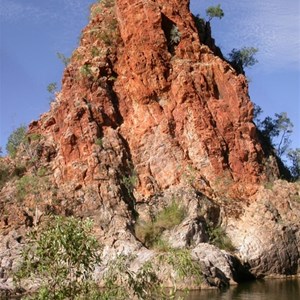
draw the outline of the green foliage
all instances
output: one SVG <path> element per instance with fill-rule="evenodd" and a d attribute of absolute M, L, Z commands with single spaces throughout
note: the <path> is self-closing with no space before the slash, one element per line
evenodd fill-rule
<path fill-rule="evenodd" d="M 170 31 L 170 43 L 171 45 L 175 45 L 179 44 L 179 43 L 181 39 L 181 33 L 179 31 L 177 26 L 175 25 L 173 25 Z"/>
<path fill-rule="evenodd" d="M 17 164 L 13 166 L 12 165 L 8 165 L 4 160 L 0 158 L 0 190 L 2 189 L 4 185 L 14 177 L 22 177 L 26 170 L 26 167 L 22 164 Z"/>
<path fill-rule="evenodd" d="M 298 180 L 300 177 L 300 148 L 297 148 L 293 150 L 289 150 L 288 154 L 287 155 L 288 159 L 291 161 L 291 165 L 290 169 L 291 175 L 292 175 L 294 180 Z"/>
<path fill-rule="evenodd" d="M 279 136 L 281 132 L 281 134 L 276 150 L 278 156 L 282 158 L 282 155 L 286 153 L 287 150 L 291 143 L 290 137 L 290 133 L 291 135 L 293 129 L 293 125 L 286 112 L 281 112 L 283 113 L 277 114 L 276 112 L 274 122 L 275 127 L 273 128 L 274 130 L 273 132 L 269 132 L 269 135 L 275 137 L 275 136 Z"/>
<path fill-rule="evenodd" d="M 93 8 L 91 11 L 91 16 L 90 14 L 91 19 L 100 14 L 101 14 L 102 10 L 102 8 L 100 7 L 95 7 L 97 8 Z"/>
<path fill-rule="evenodd" d="M 26 131 L 26 127 L 23 125 L 19 127 L 14 131 L 12 132 L 8 139 L 6 146 L 7 153 L 13 158 L 15 157 L 18 149 L 21 143 L 22 143 L 25 141 Z"/>
<path fill-rule="evenodd" d="M 102 0 L 101 2 L 104 6 L 105 7 L 109 8 L 114 6 L 115 2 L 115 0 Z"/>
<path fill-rule="evenodd" d="M 136 183 L 137 185 L 138 179 L 136 172 L 133 169 L 131 172 L 131 175 L 127 176 L 123 176 L 121 179 L 121 184 L 123 184 L 127 191 L 129 196 L 132 198 L 134 197 L 133 194 Z"/>
<path fill-rule="evenodd" d="M 0 159 L 0 190 L 1 190 L 3 186 L 4 186 L 7 181 L 9 181 L 10 177 L 10 173 L 8 165 L 6 164 Z"/>
<path fill-rule="evenodd" d="M 23 176 L 26 171 L 26 167 L 23 163 L 19 163 L 15 165 L 11 175 L 14 176 L 19 177 L 19 178 Z"/>
<path fill-rule="evenodd" d="M 291 143 L 290 136 L 293 130 L 293 124 L 285 112 L 279 113 L 281 114 L 276 113 L 274 118 L 267 116 L 262 122 L 259 118 L 259 116 L 262 112 L 262 109 L 256 104 L 254 114 L 254 119 L 258 128 L 264 139 L 266 141 L 276 150 L 276 154 L 281 157 L 286 154 L 288 150 Z"/>
<path fill-rule="evenodd" d="M 166 229 L 171 229 L 175 226 L 180 224 L 182 222 L 186 215 L 186 210 L 175 201 L 173 199 L 173 201 L 170 205 L 166 207 L 160 212 L 158 214 L 155 218 L 155 222 L 156 226 Z"/>
<path fill-rule="evenodd" d="M 97 47 L 93 46 L 91 50 L 91 53 L 93 57 L 95 57 L 100 56 L 101 52 Z"/>
<path fill-rule="evenodd" d="M 208 20 L 209 23 L 213 18 L 217 18 L 221 19 L 224 15 L 224 13 L 222 9 L 220 4 L 216 5 L 218 6 L 211 6 L 206 9 L 206 14 L 209 19 Z"/>
<path fill-rule="evenodd" d="M 26 138 L 26 141 L 30 142 L 35 141 L 39 142 L 42 138 L 42 135 L 37 133 L 30 133 L 32 134 L 28 134 Z"/>
<path fill-rule="evenodd" d="M 88 32 L 93 40 L 101 40 L 106 47 L 102 47 L 101 50 L 94 47 L 92 49 L 92 56 L 106 55 L 106 51 L 111 51 L 116 49 L 120 35 L 118 28 L 118 23 L 113 7 L 114 9 L 115 0 L 102 0 L 100 4 L 92 6 L 91 17 L 92 19 L 97 15 L 101 15 L 102 19 L 102 23 L 95 23 L 95 26 Z"/>
<path fill-rule="evenodd" d="M 274 186 L 274 182 L 272 181 L 268 181 L 264 183 L 264 188 L 270 190 L 272 190 Z"/>
<path fill-rule="evenodd" d="M 140 220 L 137 223 L 135 227 L 135 232 L 137 237 L 145 246 L 150 248 L 158 246 L 160 249 L 162 245 L 161 236 L 164 230 L 170 230 L 175 226 L 180 224 L 186 216 L 186 212 L 184 208 L 174 201 L 170 205 L 166 207 L 155 216 L 154 219 L 149 222 L 145 222 Z"/>
<path fill-rule="evenodd" d="M 100 263 L 99 250 L 100 248 L 97 241 L 91 234 L 93 225 L 92 221 L 88 219 L 84 221 L 78 220 L 73 217 L 56 217 L 49 220 L 43 228 L 34 231 L 30 234 L 29 239 L 22 254 L 23 262 L 15 277 L 18 283 L 23 278 L 39 279 L 41 285 L 37 292 L 29 299 L 53 299 L 57 300 L 64 299 L 93 299 L 89 294 L 97 294 L 94 290 L 92 280 L 92 274 L 97 263 Z"/>
<path fill-rule="evenodd" d="M 138 221 L 135 226 L 135 234 L 138 239 L 147 247 L 150 248 L 155 247 L 158 243 L 159 245 L 160 246 L 157 248 L 161 248 L 160 241 L 162 233 L 164 229 L 159 227 L 158 225 L 157 227 L 154 221 L 147 222 L 139 220 Z"/>
<path fill-rule="evenodd" d="M 167 297 L 163 290 L 159 279 L 158 278 L 151 262 L 147 262 L 136 272 L 130 270 L 130 264 L 134 259 L 135 257 L 131 255 L 127 256 L 123 255 L 119 255 L 114 261 L 110 263 L 110 266 L 104 278 L 105 286 L 101 300 L 107 300 L 114 299 L 119 300 L 136 299 L 147 300 L 166 299 L 172 299 Z"/>
<path fill-rule="evenodd" d="M 290 137 L 293 131 L 294 126 L 292 122 L 285 112 L 275 114 L 274 118 L 268 116 L 261 120 L 259 118 L 263 111 L 260 106 L 254 104 L 254 120 L 264 143 L 265 143 L 276 151 L 276 155 L 280 158 L 281 163 L 285 169 L 289 170 L 290 175 L 287 176 L 288 179 L 295 180 L 299 179 L 300 175 L 300 149 L 290 149 L 291 141 Z M 283 159 L 289 159 L 290 164 L 286 164 Z"/>
<path fill-rule="evenodd" d="M 59 60 L 60 59 L 64 65 L 66 68 L 70 62 L 70 58 L 67 57 L 63 54 L 59 52 L 57 52 L 57 56 Z"/>
<path fill-rule="evenodd" d="M 99 38 L 100 36 L 100 38 L 104 43 L 107 46 L 112 46 L 113 44 L 113 40 L 112 33 L 109 31 L 103 31 L 102 33 L 101 31 Z"/>
<path fill-rule="evenodd" d="M 39 229 L 34 231 L 29 235 L 29 239 L 22 254 L 23 261 L 15 276 L 16 283 L 20 284 L 22 279 L 28 279 L 39 280 L 40 286 L 38 290 L 29 299 L 61 300 L 66 299 L 124 300 L 131 299 L 151 300 L 162 299 L 174 299 L 174 292 L 167 294 L 164 290 L 151 262 L 146 262 L 139 270 L 135 271 L 130 270 L 130 265 L 135 258 L 133 255 L 120 255 L 108 264 L 103 280 L 105 288 L 100 291 L 91 277 L 96 265 L 100 263 L 100 248 L 95 238 L 91 235 L 93 223 L 88 219 L 84 221 L 79 220 L 72 217 L 56 217 L 51 219 Z M 178 270 L 184 276 L 190 276 L 191 272 L 190 264 L 186 255 L 175 255 L 180 258 Z M 168 259 L 172 265 L 177 266 L 177 260 L 171 253 Z"/>
<path fill-rule="evenodd" d="M 54 94 L 57 90 L 57 83 L 55 82 L 50 83 L 47 87 L 47 91 L 51 94 Z"/>
<path fill-rule="evenodd" d="M 38 223 L 38 207 L 44 198 L 42 196 L 43 192 L 47 189 L 49 188 L 49 183 L 48 178 L 45 178 L 46 172 L 47 174 L 47 169 L 43 167 L 37 170 L 36 175 L 25 175 L 20 178 L 16 183 L 17 199 L 22 202 L 25 198 L 29 197 L 34 201 L 35 207 L 35 212 L 34 225 L 36 226 Z"/>
<path fill-rule="evenodd" d="M 97 138 L 95 142 L 95 144 L 101 147 L 103 146 L 103 142 L 102 138 Z"/>
<path fill-rule="evenodd" d="M 48 170 L 46 167 L 40 167 L 37 171 L 36 173 L 38 177 L 43 177 L 47 174 Z"/>
<path fill-rule="evenodd" d="M 36 177 L 37 176 L 29 175 L 25 175 L 18 180 L 16 184 L 17 194 L 17 196 L 19 200 L 23 200 L 26 196 L 30 194 L 34 194 L 38 193 L 39 185 L 38 181 Z"/>
<path fill-rule="evenodd" d="M 258 51 L 258 49 L 253 47 L 244 47 L 241 49 L 234 49 L 228 54 L 231 64 L 240 71 L 243 72 L 244 68 L 253 66 L 254 65 L 259 61 L 254 57 L 255 55 Z"/>
<path fill-rule="evenodd" d="M 233 246 L 231 241 L 230 239 L 223 228 L 219 226 L 215 227 L 211 225 L 209 225 L 207 229 L 209 237 L 209 242 L 219 248 L 222 249 L 229 251 L 235 251 L 235 247 Z"/>
<path fill-rule="evenodd" d="M 165 253 L 159 258 L 166 262 L 173 267 L 177 274 L 180 280 L 188 279 L 192 279 L 198 284 L 200 284 L 202 280 L 202 273 L 200 265 L 195 261 L 192 259 L 190 251 L 186 249 L 178 249 L 170 248 L 167 253 Z"/>
<path fill-rule="evenodd" d="M 91 64 L 84 64 L 80 69 L 80 73 L 85 77 L 92 77 Z"/>

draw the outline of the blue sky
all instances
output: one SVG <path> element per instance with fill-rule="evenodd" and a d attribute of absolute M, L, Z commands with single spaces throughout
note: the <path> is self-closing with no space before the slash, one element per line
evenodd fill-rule
<path fill-rule="evenodd" d="M 46 89 L 50 82 L 60 82 L 63 70 L 63 65 L 57 57 L 56 53 L 60 52 L 69 56 L 78 44 L 78 38 L 81 31 L 88 21 L 89 7 L 95 0 L 0 0 L 0 145 L 4 150 L 9 134 L 21 124 L 27 124 L 49 109 L 49 94 Z M 250 79 L 250 94 L 252 101 L 260 105 L 266 114 L 272 116 L 277 112 L 286 111 L 294 124 L 293 147 L 300 147 L 300 0 L 229 0 L 223 1 L 191 0 L 191 8 L 194 14 L 205 16 L 205 9 L 211 5 L 220 4 L 226 14 L 222 20 L 215 19 L 211 21 L 213 36 L 225 55 L 234 48 L 238 49 L 245 46 L 252 46 L 260 49 L 257 57 L 260 63 L 245 71 Z"/>

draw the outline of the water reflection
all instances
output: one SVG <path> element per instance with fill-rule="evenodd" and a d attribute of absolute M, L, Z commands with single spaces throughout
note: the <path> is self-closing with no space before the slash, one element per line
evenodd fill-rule
<path fill-rule="evenodd" d="M 207 300 L 205 299 L 214 300 L 300 300 L 300 279 L 289 279 L 285 280 L 279 279 L 270 279 L 268 280 L 264 280 L 256 281 L 240 284 L 238 286 L 232 287 L 227 290 L 223 291 L 211 290 L 206 290 L 190 292 L 189 296 L 185 299 L 190 300 Z"/>

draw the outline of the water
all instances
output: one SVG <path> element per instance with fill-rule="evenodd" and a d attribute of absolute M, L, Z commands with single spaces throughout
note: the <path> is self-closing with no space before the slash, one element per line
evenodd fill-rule
<path fill-rule="evenodd" d="M 223 291 L 213 290 L 206 290 L 190 292 L 186 300 L 300 300 L 300 279 L 288 279 L 284 280 L 280 279 L 269 279 L 267 280 L 261 280 L 239 284 L 238 286 L 235 286 Z"/>

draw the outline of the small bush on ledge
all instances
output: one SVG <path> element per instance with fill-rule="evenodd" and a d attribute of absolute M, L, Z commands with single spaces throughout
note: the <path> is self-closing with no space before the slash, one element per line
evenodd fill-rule
<path fill-rule="evenodd" d="M 156 245 L 161 243 L 161 236 L 164 230 L 170 230 L 175 226 L 180 224 L 184 219 L 186 215 L 186 210 L 176 202 L 174 200 L 170 205 L 166 207 L 155 216 L 150 222 L 138 221 L 135 227 L 135 232 L 136 236 L 146 247 L 151 248 L 156 246 Z"/>
<path fill-rule="evenodd" d="M 209 225 L 208 228 L 209 242 L 219 248 L 227 251 L 232 252 L 236 250 L 232 243 L 230 239 L 223 228 L 219 226 L 215 227 Z"/>

